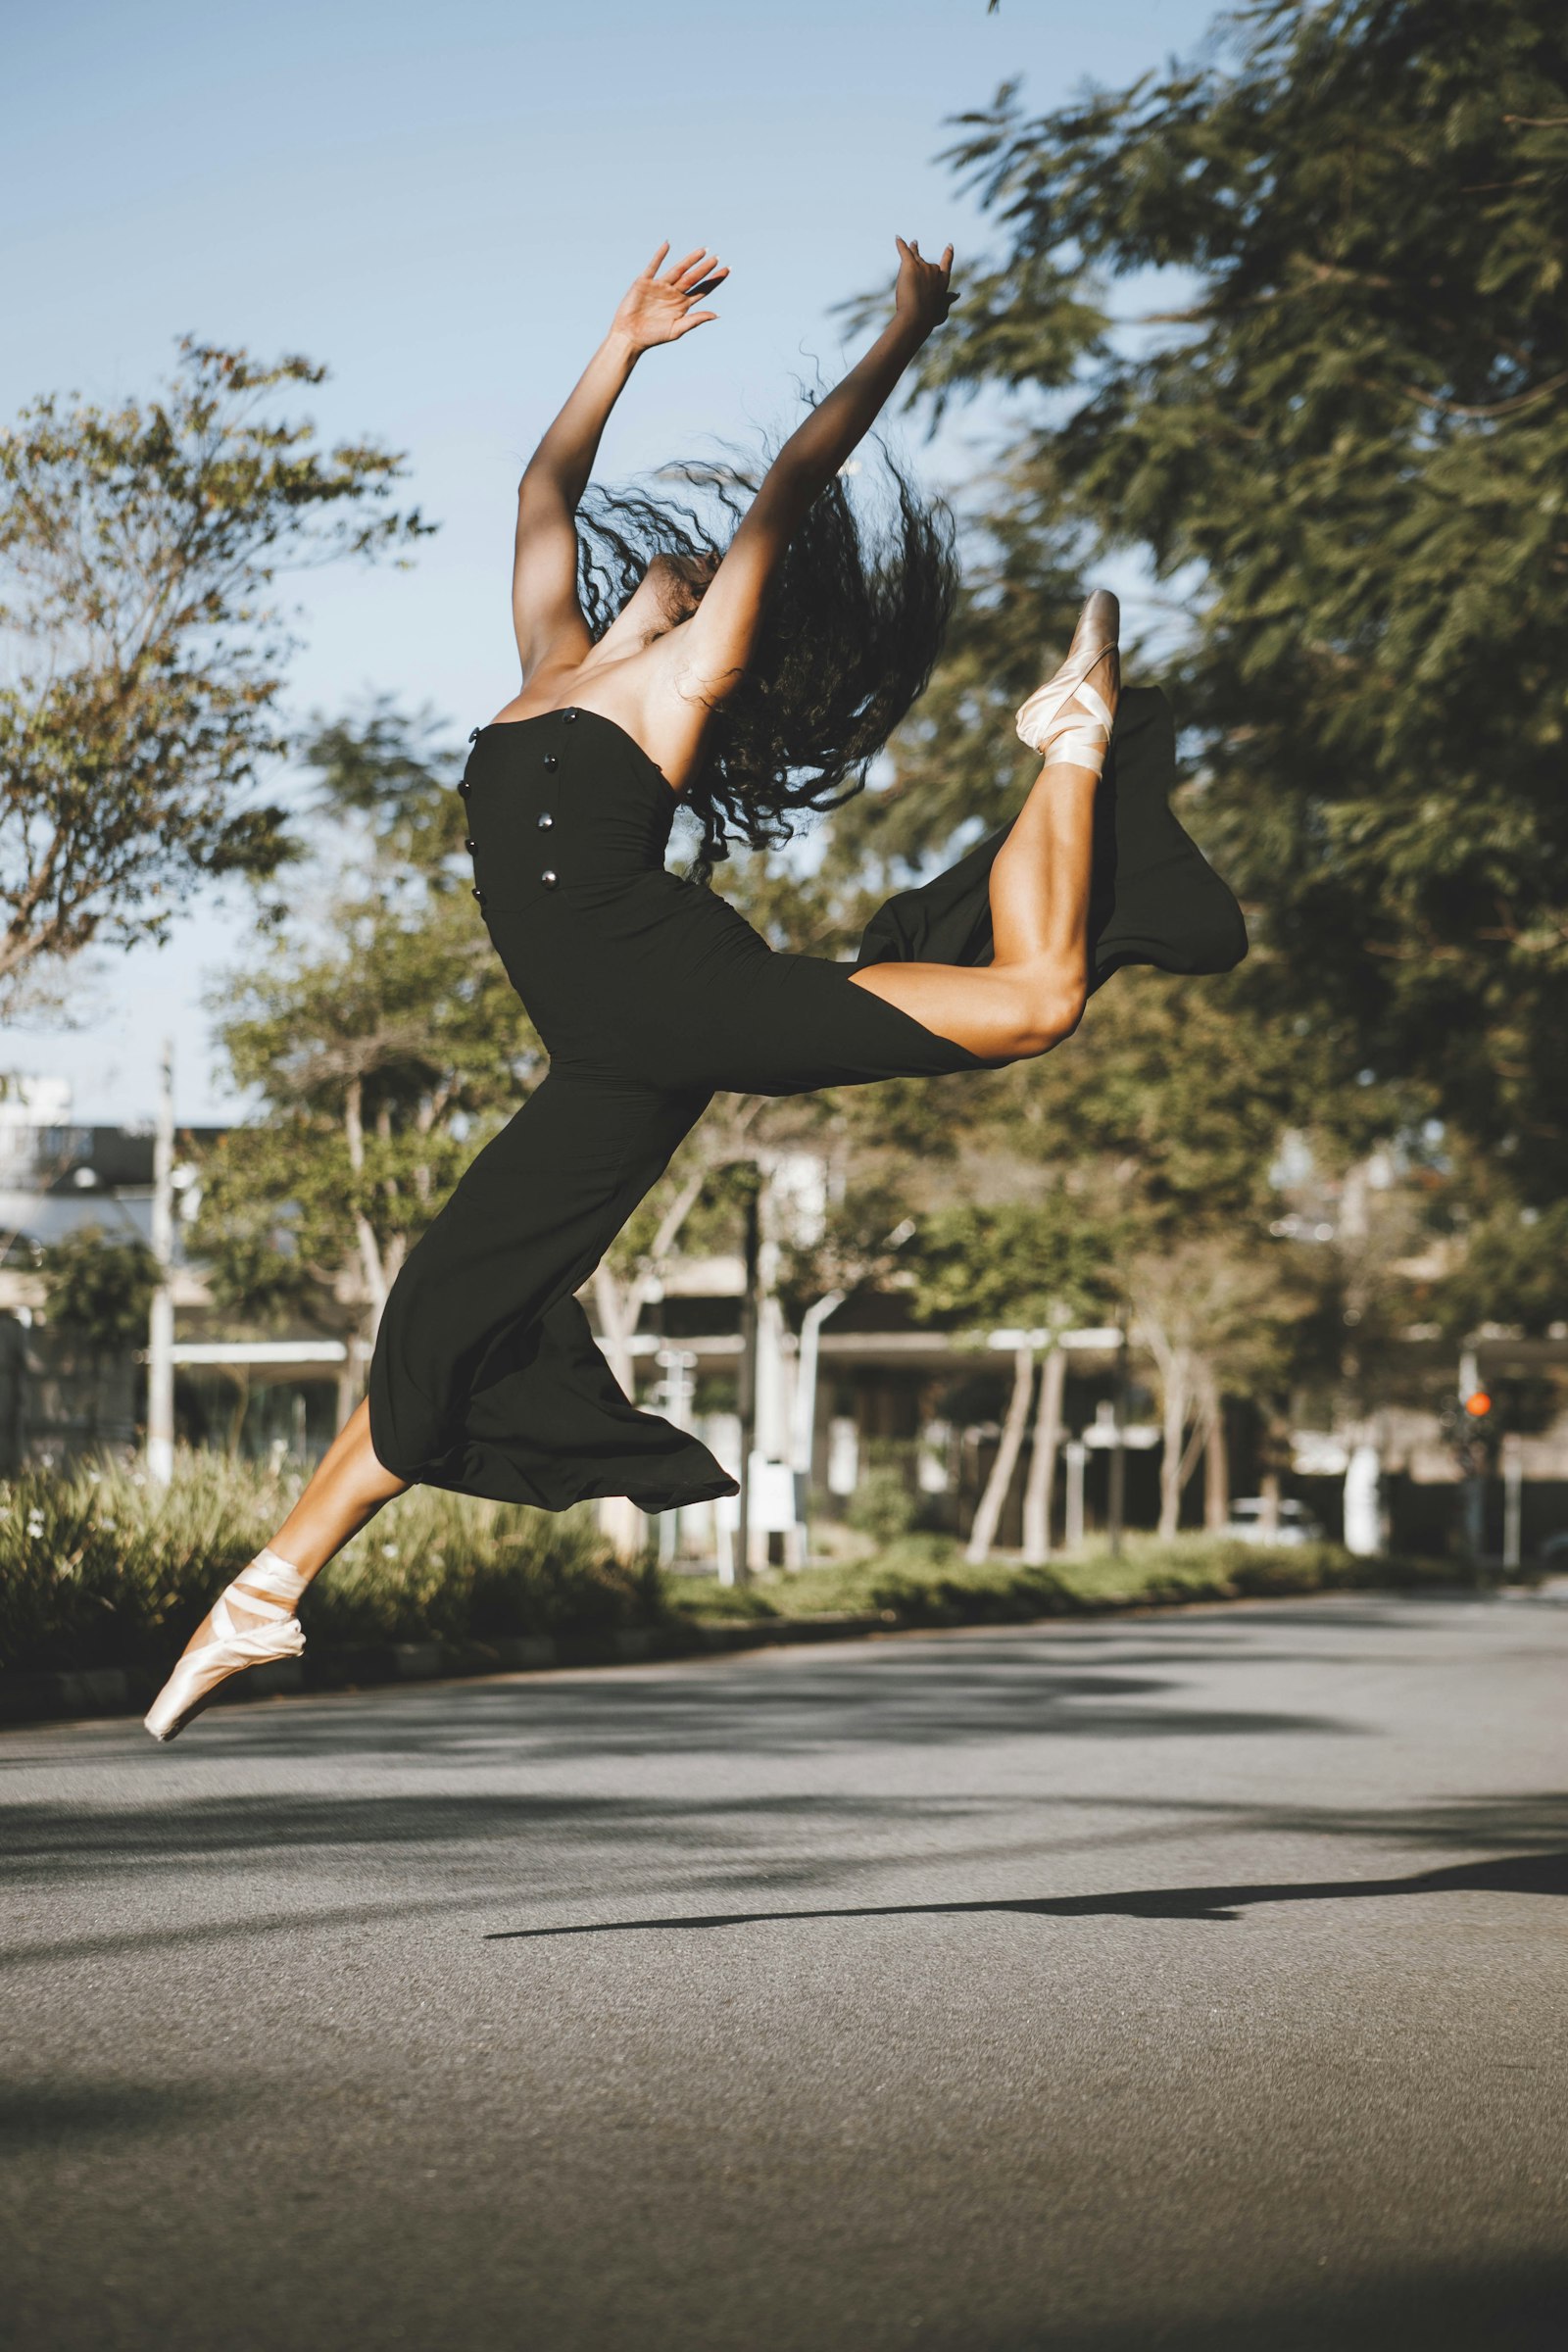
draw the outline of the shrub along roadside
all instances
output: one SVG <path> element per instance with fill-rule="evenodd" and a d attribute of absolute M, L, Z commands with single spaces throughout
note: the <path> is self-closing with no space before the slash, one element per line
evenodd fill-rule
<path fill-rule="evenodd" d="M 906 1626 L 1007 1622 L 1250 1596 L 1471 1581 L 1452 1564 L 1356 1559 L 1333 1545 L 1269 1548 L 1190 1537 L 1168 1544 L 1135 1538 L 1120 1560 L 1099 1552 L 1031 1569 L 1001 1559 L 971 1568 L 950 1541 L 913 1535 L 892 1542 L 866 1561 L 771 1576 L 741 1588 L 614 1562 L 586 1510 L 557 1516 L 417 1489 L 387 1509 L 315 1585 L 303 1612 L 312 1647 L 372 1643 L 482 1644 L 511 1637 L 596 1637 L 653 1628 L 677 1648 L 683 1629 L 726 1619 L 736 1630 L 834 1618 Z M 0 1484 L 0 1673 L 16 1675 L 116 1668 L 162 1671 L 225 1581 L 239 1571 L 290 1507 L 298 1483 L 199 1453 L 182 1458 L 168 1494 L 148 1486 L 139 1470 L 113 1464 Z"/>
<path fill-rule="evenodd" d="M 959 1546 L 946 1539 L 912 1534 L 892 1544 L 864 1562 L 813 1569 L 742 1587 L 721 1588 L 683 1580 L 674 1606 L 705 1615 L 789 1619 L 830 1612 L 881 1614 L 908 1626 L 1030 1621 L 1048 1617 L 1110 1613 L 1125 1609 L 1339 1591 L 1474 1585 L 1468 1568 L 1452 1562 L 1395 1557 L 1357 1558 L 1336 1545 L 1265 1546 L 1195 1536 L 1168 1542 L 1133 1536 L 1120 1558 L 1101 1549 L 1032 1568 L 1004 1558 L 970 1567 Z"/>
<path fill-rule="evenodd" d="M 300 1482 L 207 1454 L 182 1455 L 167 1494 L 149 1485 L 139 1469 L 109 1463 L 64 1475 L 32 1475 L 0 1485 L 0 1673 L 28 1673 L 121 1667 L 161 1671 L 177 1652 L 217 1593 L 253 1556 L 295 1500 Z M 485 1641 L 500 1636 L 605 1630 L 650 1622 L 662 1608 L 658 1574 L 624 1567 L 612 1560 L 586 1510 L 555 1516 L 419 1488 L 391 1505 L 333 1562 L 312 1590 L 305 1616 L 311 1643 Z"/>

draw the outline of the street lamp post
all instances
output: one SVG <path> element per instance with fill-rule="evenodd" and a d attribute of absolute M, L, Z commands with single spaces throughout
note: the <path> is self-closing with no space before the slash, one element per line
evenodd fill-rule
<path fill-rule="evenodd" d="M 155 1133 L 151 1242 L 158 1277 L 149 1311 L 146 1445 L 147 1474 L 156 1486 L 168 1487 L 172 1480 L 174 1451 L 172 1262 L 173 1258 L 173 1046 L 166 1039 L 161 1059 L 159 1106 Z"/>
<path fill-rule="evenodd" d="M 741 1348 L 737 1397 L 740 1432 L 738 1517 L 734 1570 L 736 1583 L 746 1583 L 751 1573 L 750 1544 L 752 1489 L 752 1458 L 756 1441 L 758 1349 L 758 1299 L 760 1264 L 760 1172 L 753 1163 L 747 1169 L 744 1216 L 744 1274 L 740 1325 Z"/>
<path fill-rule="evenodd" d="M 1121 1557 L 1125 1513 L 1125 1440 L 1129 1396 L 1129 1315 L 1123 1313 L 1117 1350 L 1114 1400 L 1114 1440 L 1108 1467 L 1107 1521 L 1108 1549 L 1113 1557 Z"/>

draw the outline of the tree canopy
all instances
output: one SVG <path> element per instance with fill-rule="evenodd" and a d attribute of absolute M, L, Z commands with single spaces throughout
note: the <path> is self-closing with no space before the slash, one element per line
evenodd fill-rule
<path fill-rule="evenodd" d="M 514 1105 L 540 1058 L 537 1044 L 478 923 L 455 856 L 461 847 L 464 805 L 453 787 L 458 763 L 426 720 L 406 718 L 381 704 L 365 718 L 318 726 L 306 751 L 339 858 L 301 922 L 277 908 L 263 926 L 263 949 L 219 989 L 220 1035 L 235 1083 L 260 1098 L 266 1118 L 231 1130 L 206 1160 L 197 1242 L 226 1301 L 259 1314 L 332 1299 L 368 1343 L 401 1261 L 489 1130 Z"/>
<path fill-rule="evenodd" d="M 966 811 L 990 820 L 1017 780 L 1006 717 L 1090 566 L 1136 553 L 1167 590 L 1176 641 L 1165 665 L 1199 773 L 1189 816 L 1250 905 L 1256 948 L 1237 994 L 1269 1017 L 1306 1016 L 1336 1103 L 1359 1071 L 1427 1090 L 1428 1104 L 1512 1162 L 1522 1191 L 1547 1199 L 1568 1177 L 1559 1044 L 1568 1016 L 1568 21 L 1553 0 L 1263 0 L 1227 21 L 1206 60 L 1031 118 L 1014 86 L 963 122 L 953 167 L 976 185 L 1002 242 L 924 359 L 921 392 L 937 404 L 988 385 L 1013 396 L 1017 429 L 975 523 L 969 596 L 947 665 L 903 748 L 898 785 L 856 814 L 846 834 L 917 858 Z"/>
<path fill-rule="evenodd" d="M 324 370 L 296 356 L 270 365 L 186 340 L 166 393 L 113 410 L 45 396 L 0 436 L 0 620 L 18 650 L 13 677 L 0 690 L 0 988 L 44 959 L 68 957 L 94 940 L 116 945 L 164 936 L 192 885 L 209 875 L 270 873 L 289 852 L 282 808 L 250 797 L 259 766 L 282 748 L 275 709 L 290 633 L 273 592 L 283 570 L 341 559 L 395 554 L 426 527 L 391 502 L 403 469 L 400 457 L 367 440 L 322 450 L 309 421 L 275 415 L 278 394 L 321 382 Z"/>

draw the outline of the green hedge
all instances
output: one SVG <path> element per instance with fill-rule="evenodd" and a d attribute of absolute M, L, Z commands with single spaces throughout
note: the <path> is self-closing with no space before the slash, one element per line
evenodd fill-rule
<path fill-rule="evenodd" d="M 218 1592 L 254 1555 L 292 1506 L 300 1483 L 207 1454 L 182 1455 L 167 1493 L 150 1485 L 138 1468 L 110 1464 L 0 1483 L 0 1671 L 26 1672 L 117 1666 L 160 1667 L 176 1654 Z M 307 1601 L 308 1632 L 317 1642 L 477 1639 L 646 1623 L 663 1607 L 658 1576 L 614 1563 L 586 1510 L 559 1515 L 480 1502 L 421 1487 L 395 1501 L 324 1571 Z"/>
<path fill-rule="evenodd" d="M 867 1614 L 909 1625 L 1007 1622 L 1244 1596 L 1467 1581 L 1464 1570 L 1434 1562 L 1355 1559 L 1336 1546 L 1265 1547 L 1189 1537 L 1168 1544 L 1134 1537 L 1119 1560 L 1098 1552 L 1035 1569 L 997 1559 L 972 1568 L 949 1539 L 906 1534 L 861 1563 L 773 1575 L 740 1588 L 615 1563 L 586 1509 L 558 1516 L 417 1489 L 391 1504 L 318 1580 L 303 1613 L 313 1642 L 491 1641 L 504 1636 L 599 1632 L 700 1615 L 756 1618 Z M 220 1591 L 253 1556 L 292 1506 L 299 1483 L 207 1454 L 187 1454 L 167 1493 L 151 1486 L 137 1467 L 112 1464 L 0 1484 L 0 1672 L 166 1666 Z"/>
<path fill-rule="evenodd" d="M 1096 1550 L 1034 1568 L 996 1558 L 972 1567 L 951 1539 L 915 1534 L 901 1538 L 864 1562 L 808 1570 L 740 1587 L 687 1586 L 676 1606 L 735 1617 L 805 1616 L 826 1612 L 882 1613 L 911 1626 L 1028 1621 L 1047 1617 L 1105 1613 L 1121 1609 L 1342 1590 L 1470 1584 L 1468 1570 L 1449 1562 L 1381 1557 L 1357 1559 L 1338 1545 L 1266 1546 L 1192 1535 L 1164 1544 L 1151 1537 L 1131 1536 L 1121 1557 Z"/>

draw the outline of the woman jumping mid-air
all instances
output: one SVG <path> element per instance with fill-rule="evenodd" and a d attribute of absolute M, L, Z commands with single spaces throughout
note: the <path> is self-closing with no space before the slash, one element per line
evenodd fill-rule
<path fill-rule="evenodd" d="M 463 782 L 476 900 L 494 944 L 550 1054 L 550 1071 L 503 1132 L 479 1153 L 403 1268 L 385 1308 L 368 1390 L 284 1524 L 200 1625 L 145 1721 L 154 1738 L 172 1740 L 232 1673 L 304 1647 L 295 1609 L 310 1581 L 384 1503 L 416 1482 L 559 1510 L 590 1497 L 624 1495 L 651 1512 L 734 1493 L 735 1485 L 696 1438 L 632 1406 L 597 1348 L 576 1293 L 718 1089 L 778 1096 L 881 1079 L 982 1069 L 1048 1053 L 1075 1031 L 1089 994 L 1124 962 L 1193 973 L 1228 969 L 1247 951 L 1239 908 L 1168 809 L 1175 745 L 1168 708 L 1155 690 L 1119 694 L 1116 599 L 1091 595 L 1062 668 L 1022 706 L 1016 731 L 1044 764 L 1010 825 L 932 882 L 891 900 L 869 924 L 855 965 L 775 953 L 722 898 L 662 862 L 678 800 L 703 822 L 703 877 L 735 833 L 757 845 L 779 838 L 790 809 L 829 806 L 855 787 L 930 674 L 953 591 L 946 533 L 901 476 L 886 544 L 867 539 L 840 476 L 923 343 L 949 314 L 951 250 L 934 264 L 902 240 L 892 316 L 869 350 L 783 445 L 739 516 L 732 476 L 707 479 L 725 534 L 672 500 L 587 492 L 601 432 L 638 359 L 715 316 L 702 306 L 727 271 L 703 250 L 667 267 L 663 248 L 620 302 L 608 335 L 523 472 L 512 597 L 523 684 L 473 742 Z"/>

